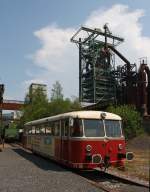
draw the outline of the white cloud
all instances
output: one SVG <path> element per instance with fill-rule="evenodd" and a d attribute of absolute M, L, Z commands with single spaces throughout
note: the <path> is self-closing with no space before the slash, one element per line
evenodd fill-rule
<path fill-rule="evenodd" d="M 144 10 L 140 9 L 135 10 L 131 11 L 128 6 L 122 5 L 114 5 L 113 7 L 107 10 L 102 10 L 100 9 L 95 11 L 90 15 L 85 23 L 87 26 L 98 27 L 102 28 L 105 23 L 109 23 L 109 26 L 112 32 L 124 38 L 125 42 L 120 46 L 118 48 L 129 60 L 129 61 L 133 62 L 138 61 L 139 58 L 147 56 L 150 61 L 150 51 L 149 53 L 150 47 L 150 37 L 144 37 L 142 34 L 142 26 L 140 22 L 140 20 L 144 15 Z"/>
<path fill-rule="evenodd" d="M 39 30 L 34 33 L 35 36 L 41 41 L 42 45 L 41 49 L 37 50 L 37 51 L 34 56 L 35 62 L 35 63 L 39 65 L 40 67 L 45 68 L 51 71 L 55 70 L 58 71 L 64 71 L 65 73 L 64 69 L 69 63 L 71 58 L 69 57 L 70 53 L 72 54 L 73 47 L 71 43 L 70 42 L 70 38 L 74 32 L 74 29 L 69 28 L 63 29 L 60 28 L 52 25 Z"/>
<path fill-rule="evenodd" d="M 61 28 L 55 25 L 51 25 L 34 32 L 35 37 L 38 38 L 41 43 L 41 48 L 36 51 L 32 56 L 35 66 L 41 68 L 41 73 L 33 75 L 32 80 L 27 81 L 26 83 L 33 82 L 41 82 L 46 83 L 50 86 L 57 80 L 59 80 L 64 88 L 64 92 L 66 96 L 77 95 L 78 93 L 78 50 L 76 46 L 70 42 L 70 39 L 77 29 L 73 28 Z M 150 61 L 150 37 L 144 37 L 142 34 L 142 26 L 140 22 L 141 17 L 144 15 L 144 11 L 140 9 L 136 10 L 130 10 L 128 6 L 122 5 L 115 5 L 108 9 L 99 9 L 92 12 L 83 24 L 90 27 L 102 28 L 105 23 L 109 23 L 109 27 L 113 33 L 125 38 L 125 42 L 117 48 L 132 62 L 138 61 L 138 58 L 145 56 L 147 56 Z"/>

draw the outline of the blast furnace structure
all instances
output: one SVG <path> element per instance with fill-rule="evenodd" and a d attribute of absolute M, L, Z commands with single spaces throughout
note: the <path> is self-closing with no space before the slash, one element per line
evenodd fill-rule
<path fill-rule="evenodd" d="M 136 64 L 132 64 L 117 50 L 117 46 L 124 41 L 124 39 L 112 34 L 108 27 L 105 23 L 103 30 L 96 28 L 94 29 L 85 27 L 81 27 L 74 35 L 71 39 L 71 42 L 76 43 L 79 49 L 79 98 L 81 102 L 89 103 L 89 109 L 104 109 L 110 104 L 128 104 L 135 105 L 144 117 L 150 115 L 150 70 L 148 66 L 146 58 L 141 59 L 139 70 Z M 116 66 L 116 56 L 118 56 L 124 63 Z"/>

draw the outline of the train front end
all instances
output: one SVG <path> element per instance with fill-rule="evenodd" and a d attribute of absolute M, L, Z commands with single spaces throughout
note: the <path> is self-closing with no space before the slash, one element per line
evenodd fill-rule
<path fill-rule="evenodd" d="M 133 152 L 126 152 L 125 145 L 125 139 L 123 134 L 122 127 L 121 119 L 119 116 L 109 113 L 100 113 L 99 118 L 95 118 L 95 116 L 86 116 L 82 118 L 74 118 L 72 124 L 70 146 L 70 160 L 72 167 L 82 169 L 92 169 L 97 167 L 102 168 L 107 168 L 110 166 L 123 167 L 125 159 L 132 160 L 133 156 Z"/>

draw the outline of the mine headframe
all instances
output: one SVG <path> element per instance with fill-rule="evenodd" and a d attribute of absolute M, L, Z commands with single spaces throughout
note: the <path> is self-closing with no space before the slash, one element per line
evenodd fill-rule
<path fill-rule="evenodd" d="M 79 48 L 79 98 L 81 102 L 94 103 L 100 103 L 100 105 L 108 105 L 108 103 L 116 103 L 116 81 L 114 72 L 115 64 L 113 49 L 122 42 L 125 40 L 117 36 L 112 35 L 108 27 L 105 23 L 103 30 L 96 28 L 94 29 L 85 27 L 81 27 L 75 34 L 71 39 L 71 42 L 76 43 Z"/>

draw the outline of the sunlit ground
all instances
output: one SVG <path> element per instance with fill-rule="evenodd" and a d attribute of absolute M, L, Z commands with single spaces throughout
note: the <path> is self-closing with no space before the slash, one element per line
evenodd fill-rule
<path fill-rule="evenodd" d="M 126 167 L 125 170 L 126 173 L 132 176 L 135 176 L 139 178 L 139 179 L 143 179 L 144 180 L 149 181 L 149 165 L 150 161 L 149 159 L 150 155 L 149 150 L 144 150 L 144 151 L 139 149 L 135 149 L 133 150 L 134 154 L 134 159 L 130 162 L 126 161 L 125 166 Z"/>

